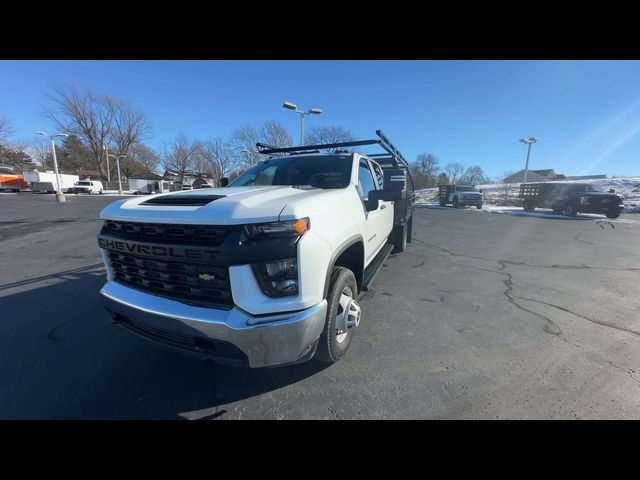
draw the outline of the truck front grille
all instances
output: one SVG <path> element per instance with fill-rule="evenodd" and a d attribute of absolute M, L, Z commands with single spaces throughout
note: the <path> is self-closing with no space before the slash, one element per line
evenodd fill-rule
<path fill-rule="evenodd" d="M 184 244 L 197 244 L 213 246 L 218 246 L 224 241 L 230 230 L 223 227 L 207 225 L 186 225 L 139 223 L 107 220 L 104 226 L 107 232 L 114 234 L 124 239 L 144 239 L 177 242 Z"/>
<path fill-rule="evenodd" d="M 231 308 L 233 304 L 229 278 L 228 267 L 171 260 L 151 258 L 144 256 L 107 250 L 107 254 L 114 278 L 118 282 L 137 289 L 197 306 L 213 306 L 225 308 Z"/>

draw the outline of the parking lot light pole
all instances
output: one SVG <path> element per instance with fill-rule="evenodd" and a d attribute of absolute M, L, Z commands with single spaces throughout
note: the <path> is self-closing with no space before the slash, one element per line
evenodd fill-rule
<path fill-rule="evenodd" d="M 106 157 L 107 173 L 107 182 L 110 183 L 110 173 L 109 158 L 108 147 L 103 143 L 102 147 L 105 152 Z"/>
<path fill-rule="evenodd" d="M 62 185 L 61 180 L 58 169 L 56 152 L 55 143 L 55 137 L 60 137 L 64 138 L 68 137 L 68 134 L 61 133 L 52 135 L 40 131 L 35 133 L 35 134 L 44 136 L 48 136 L 51 140 L 53 160 L 54 166 L 54 173 L 56 177 L 57 188 L 56 195 L 56 201 L 62 203 L 66 201 L 66 198 L 62 190 Z"/>
<path fill-rule="evenodd" d="M 528 171 L 528 167 L 531 150 L 531 146 L 532 144 L 537 142 L 539 139 L 535 137 L 531 137 L 527 139 L 523 138 L 519 140 L 520 143 L 527 144 L 528 146 L 527 156 L 526 160 L 524 178 L 523 184 L 527 182 Z"/>
<path fill-rule="evenodd" d="M 121 179 L 120 168 L 119 160 L 122 158 L 126 158 L 126 155 L 121 155 L 117 156 L 115 155 L 109 154 L 107 155 L 116 158 L 117 167 L 118 181 L 119 186 L 118 193 L 119 196 L 122 196 L 123 194 Z"/>
<path fill-rule="evenodd" d="M 304 146 L 304 116 L 311 114 L 322 114 L 322 109 L 318 108 L 312 108 L 307 111 L 298 110 L 297 106 L 291 102 L 285 101 L 282 106 L 283 108 L 291 110 L 296 113 L 300 114 L 301 125 L 300 130 L 300 146 Z"/>

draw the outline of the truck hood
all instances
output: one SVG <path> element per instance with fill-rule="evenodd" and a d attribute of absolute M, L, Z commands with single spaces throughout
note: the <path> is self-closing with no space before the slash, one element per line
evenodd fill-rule
<path fill-rule="evenodd" d="M 280 220 L 280 215 L 286 206 L 300 202 L 306 203 L 312 199 L 318 199 L 331 194 L 332 190 L 295 188 L 290 186 L 254 186 L 244 187 L 209 188 L 175 192 L 166 194 L 142 196 L 138 198 L 114 202 L 106 207 L 101 213 L 102 219 L 156 223 L 228 225 L 276 221 Z M 163 204 L 154 202 L 168 202 Z"/>

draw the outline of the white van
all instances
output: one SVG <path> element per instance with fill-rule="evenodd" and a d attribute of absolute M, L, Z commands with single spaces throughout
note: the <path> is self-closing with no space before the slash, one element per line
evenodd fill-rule
<path fill-rule="evenodd" d="M 73 188 L 73 193 L 85 193 L 92 194 L 96 193 L 103 194 L 103 184 L 99 181 L 76 181 Z"/>

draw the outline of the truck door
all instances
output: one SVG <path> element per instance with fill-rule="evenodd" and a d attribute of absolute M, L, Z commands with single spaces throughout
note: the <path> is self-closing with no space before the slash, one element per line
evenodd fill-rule
<path fill-rule="evenodd" d="M 388 202 L 380 201 L 377 209 L 369 212 L 365 212 L 366 221 L 365 224 L 365 254 L 367 265 L 385 243 L 393 227 L 393 206 L 392 202 Z M 368 192 L 372 190 L 379 190 L 382 186 L 382 176 L 379 170 L 380 182 L 379 184 L 370 163 L 365 159 L 361 159 L 359 164 L 358 181 L 358 188 L 360 196 L 365 201 L 368 197 Z"/>

